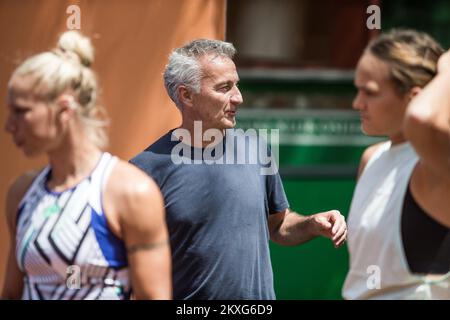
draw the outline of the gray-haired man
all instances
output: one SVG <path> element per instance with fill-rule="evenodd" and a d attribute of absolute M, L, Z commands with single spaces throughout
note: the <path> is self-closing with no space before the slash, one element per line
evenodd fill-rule
<path fill-rule="evenodd" d="M 331 238 L 336 246 L 342 245 L 346 236 L 346 226 L 343 216 L 335 210 L 304 217 L 290 211 L 279 174 L 261 174 L 262 163 L 228 162 L 222 158 L 235 159 L 236 154 L 244 154 L 246 160 L 256 150 L 247 149 L 257 137 L 247 136 L 251 141 L 229 144 L 228 142 L 241 134 L 233 132 L 238 105 L 242 104 L 242 96 L 237 86 L 239 79 L 233 59 L 235 50 L 232 44 L 220 41 L 200 39 L 192 42 L 172 52 L 164 74 L 165 85 L 169 95 L 181 112 L 183 121 L 179 129 L 170 131 L 131 161 L 154 178 L 161 189 L 165 200 L 173 263 L 173 287 L 175 299 L 275 299 L 272 270 L 268 243 L 269 239 L 283 245 L 295 245 L 303 243 L 319 235 Z M 212 156 L 216 161 L 206 161 L 207 156 Z M 179 157 L 180 149 L 184 153 Z"/>

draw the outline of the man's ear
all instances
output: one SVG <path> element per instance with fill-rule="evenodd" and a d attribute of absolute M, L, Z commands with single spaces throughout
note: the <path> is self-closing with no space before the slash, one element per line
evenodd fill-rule
<path fill-rule="evenodd" d="M 180 85 L 177 90 L 178 90 L 178 94 L 180 102 L 183 106 L 184 107 L 192 107 L 193 105 L 193 93 L 191 89 L 183 85 Z"/>

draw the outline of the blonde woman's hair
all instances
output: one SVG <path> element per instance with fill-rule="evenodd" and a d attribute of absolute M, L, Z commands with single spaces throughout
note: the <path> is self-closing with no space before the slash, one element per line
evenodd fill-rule
<path fill-rule="evenodd" d="M 98 87 L 96 77 L 90 67 L 94 59 L 94 50 L 90 40 L 76 31 L 69 31 L 62 34 L 55 49 L 35 55 L 25 60 L 14 72 L 11 79 L 16 76 L 31 76 L 32 82 L 31 90 L 36 97 L 48 101 L 52 101 L 65 91 L 70 90 L 74 95 L 76 108 L 78 117 L 83 125 L 90 140 L 101 149 L 105 149 L 108 143 L 106 131 L 107 122 L 105 110 L 97 104 Z"/>
<path fill-rule="evenodd" d="M 387 63 L 390 69 L 390 78 L 393 82 L 396 89 L 399 94 L 404 95 L 411 89 L 416 86 L 423 88 L 437 73 L 437 63 L 439 58 L 444 51 L 442 48 L 432 37 L 425 33 L 406 29 L 394 29 L 389 32 L 385 33 L 371 41 L 366 50 L 379 59 Z"/>

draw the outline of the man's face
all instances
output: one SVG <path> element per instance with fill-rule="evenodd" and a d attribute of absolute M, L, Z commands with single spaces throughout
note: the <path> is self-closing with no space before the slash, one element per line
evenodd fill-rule
<path fill-rule="evenodd" d="M 202 77 L 200 83 L 200 93 L 193 93 L 193 105 L 192 110 L 195 120 L 201 120 L 203 129 L 206 130 L 212 128 L 221 130 L 226 129 L 233 128 L 236 123 L 235 117 L 237 112 L 237 106 L 243 102 L 242 96 L 237 86 L 239 79 L 234 62 L 227 57 L 213 55 L 209 54 L 204 56 L 199 59 L 200 66 L 202 71 Z"/>

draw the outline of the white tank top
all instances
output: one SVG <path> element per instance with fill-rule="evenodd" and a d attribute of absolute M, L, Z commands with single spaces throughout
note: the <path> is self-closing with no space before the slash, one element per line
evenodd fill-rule
<path fill-rule="evenodd" d="M 404 251 L 401 235 L 401 218 L 404 199 L 409 181 L 413 170 L 419 158 L 409 142 L 391 146 L 391 142 L 383 143 L 368 162 L 355 188 L 348 219 L 348 245 L 350 257 L 350 268 L 343 287 L 343 295 L 345 299 L 450 299 L 450 273 L 445 275 L 436 277 L 415 275 L 410 272 Z"/>
<path fill-rule="evenodd" d="M 127 299 L 130 290 L 125 245 L 108 228 L 102 205 L 102 191 L 112 168 L 118 159 L 104 152 L 91 175 L 72 188 L 59 193 L 48 190 L 47 182 L 52 169 L 48 166 L 37 176 L 21 201 L 17 215 L 16 256 L 19 267 L 25 275 L 24 280 L 23 299 Z"/>

